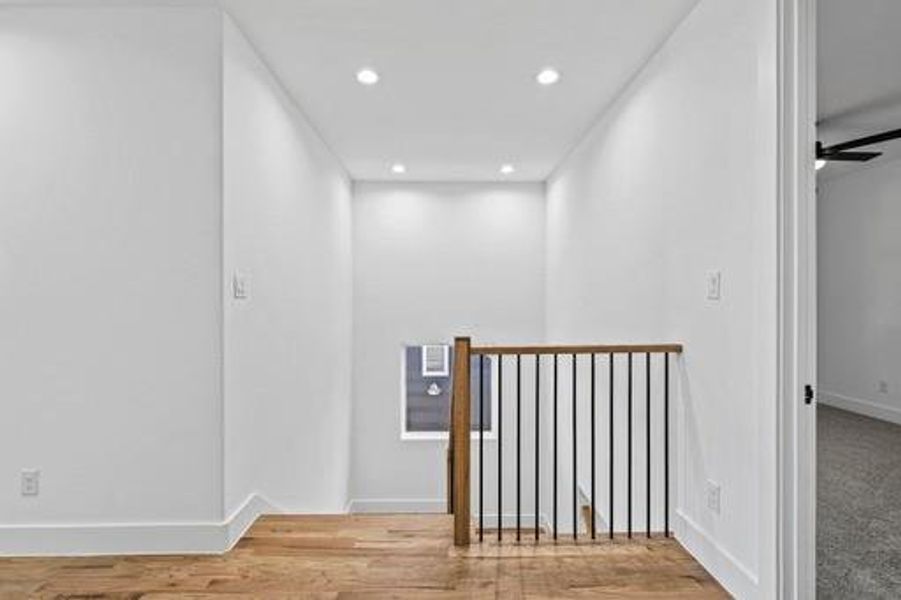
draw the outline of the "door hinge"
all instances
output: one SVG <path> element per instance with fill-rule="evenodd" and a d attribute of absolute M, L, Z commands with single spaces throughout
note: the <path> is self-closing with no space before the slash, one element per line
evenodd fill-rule
<path fill-rule="evenodd" d="M 804 396 L 805 404 L 809 405 L 812 404 L 815 398 L 815 392 L 813 386 L 809 384 L 806 384 L 804 390 Z"/>

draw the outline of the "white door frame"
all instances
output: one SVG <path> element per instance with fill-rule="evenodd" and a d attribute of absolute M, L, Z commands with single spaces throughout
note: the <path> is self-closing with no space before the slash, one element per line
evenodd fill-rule
<path fill-rule="evenodd" d="M 816 484 L 816 404 L 806 405 L 804 397 L 805 384 L 816 384 L 816 220 L 814 159 L 816 104 L 816 0 L 779 0 L 779 205 L 778 210 L 779 304 L 778 411 L 778 567 L 779 597 L 787 599 L 816 598 L 815 534 Z"/>

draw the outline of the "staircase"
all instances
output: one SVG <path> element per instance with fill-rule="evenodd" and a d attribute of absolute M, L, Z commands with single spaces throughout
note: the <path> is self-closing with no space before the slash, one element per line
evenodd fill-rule
<path fill-rule="evenodd" d="M 671 361 L 682 354 L 681 344 L 600 345 L 474 346 L 465 336 L 454 341 L 453 390 L 447 463 L 448 512 L 454 516 L 454 541 L 457 546 L 469 546 L 474 536 L 481 543 L 487 535 L 518 541 L 566 538 L 581 540 L 613 539 L 617 533 L 629 538 L 641 531 L 645 537 L 670 536 L 671 407 L 670 398 Z M 606 531 L 598 531 L 597 521 L 602 521 Z"/>

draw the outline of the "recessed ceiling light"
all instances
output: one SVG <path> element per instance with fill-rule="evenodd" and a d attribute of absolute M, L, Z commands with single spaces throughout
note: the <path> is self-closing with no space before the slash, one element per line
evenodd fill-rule
<path fill-rule="evenodd" d="M 404 164 L 400 163 L 396 163 L 391 166 L 391 171 L 396 174 L 404 174 L 406 171 L 406 167 Z"/>
<path fill-rule="evenodd" d="M 511 164 L 505 164 L 501 166 L 500 171 L 502 174 L 507 175 L 511 174 L 515 171 L 515 167 Z"/>
<path fill-rule="evenodd" d="M 536 80 L 539 84 L 547 86 L 552 85 L 558 82 L 560 78 L 560 73 L 556 70 L 552 68 L 545 68 L 536 75 Z"/>
<path fill-rule="evenodd" d="M 357 72 L 356 76 L 357 80 L 360 84 L 367 85 L 372 85 L 376 84 L 379 80 L 379 76 L 377 72 L 369 68 L 365 68 Z"/>

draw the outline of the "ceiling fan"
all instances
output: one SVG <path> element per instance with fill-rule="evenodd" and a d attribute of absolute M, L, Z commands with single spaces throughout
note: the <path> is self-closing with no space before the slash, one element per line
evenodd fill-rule
<path fill-rule="evenodd" d="M 856 151 L 854 149 L 901 138 L 901 128 L 852 140 L 828 146 L 824 146 L 821 141 L 816 143 L 816 151 L 817 169 L 822 168 L 828 161 L 859 162 L 867 162 L 882 155 L 882 152 L 864 151 Z"/>

